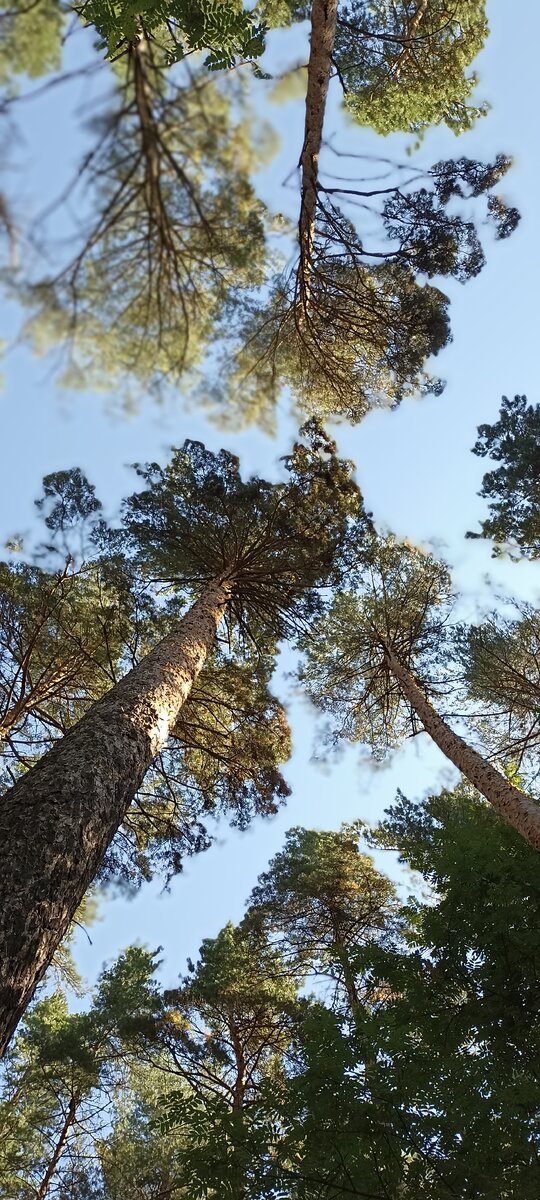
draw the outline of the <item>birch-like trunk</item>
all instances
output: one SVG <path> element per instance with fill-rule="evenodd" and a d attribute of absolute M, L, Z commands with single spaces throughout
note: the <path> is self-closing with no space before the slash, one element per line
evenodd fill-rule
<path fill-rule="evenodd" d="M 0 1055 L 2 1054 L 103 858 L 157 752 L 164 746 L 214 642 L 216 632 L 230 595 L 231 581 L 221 578 L 210 583 L 173 632 L 163 639 L 140 663 L 90 709 L 80 721 L 26 774 L 0 799 Z"/>
<path fill-rule="evenodd" d="M 387 663 L 403 694 L 420 719 L 425 729 L 443 753 L 496 810 L 535 850 L 540 851 L 540 806 L 508 782 L 506 778 L 450 728 L 438 714 L 410 672 L 402 663 L 390 646 L 385 643 L 384 648 Z"/>
<path fill-rule="evenodd" d="M 300 259 L 300 298 L 303 311 L 309 307 L 310 288 L 317 202 L 319 161 L 326 104 L 332 65 L 332 57 L 335 40 L 338 0 L 313 0 L 311 15 L 311 33 L 306 98 L 305 135 L 300 159 L 301 177 L 301 203 L 299 225 Z"/>

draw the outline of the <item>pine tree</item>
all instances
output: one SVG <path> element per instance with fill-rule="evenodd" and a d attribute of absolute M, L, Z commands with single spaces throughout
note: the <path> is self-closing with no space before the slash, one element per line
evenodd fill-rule
<path fill-rule="evenodd" d="M 404 2 L 388 5 L 384 0 L 368 3 L 364 0 L 353 0 L 339 11 L 333 60 L 344 90 L 345 107 L 359 124 L 369 126 L 384 135 L 397 131 L 411 132 L 421 136 L 427 128 L 444 122 L 456 134 L 466 131 L 488 110 L 485 103 L 470 103 L 478 81 L 476 73 L 466 73 L 483 46 L 488 32 L 485 0 L 462 0 L 449 6 L 446 0 L 419 0 L 413 5 Z"/>
<path fill-rule="evenodd" d="M 448 297 L 431 280 L 449 276 L 465 282 L 479 274 L 486 260 L 477 225 L 464 205 L 468 199 L 484 205 L 497 239 L 511 235 L 520 217 L 494 190 L 510 166 L 510 160 L 502 154 L 489 164 L 463 158 L 438 162 L 427 172 L 399 170 L 382 188 L 376 183 L 343 188 L 316 181 L 302 187 L 300 206 L 299 256 L 293 267 L 273 277 L 270 291 L 244 296 L 241 305 L 227 313 L 222 328 L 224 347 L 215 384 L 200 387 L 201 401 L 211 406 L 225 422 L 263 420 L 269 427 L 282 387 L 288 387 L 297 411 L 315 413 L 320 419 L 337 416 L 356 423 L 373 407 L 396 407 L 406 395 L 442 391 L 443 383 L 426 369 L 427 360 L 447 346 L 450 336 Z M 371 214 L 369 243 L 354 223 L 355 209 L 350 205 L 359 204 Z"/>
<path fill-rule="evenodd" d="M 38 1001 L 30 1012 L 5 1061 L 0 1107 L 3 1135 L 0 1150 L 0 1193 L 18 1200 L 42 1200 L 55 1195 L 76 1195 L 73 1179 L 77 1177 L 79 1160 L 92 1156 L 94 1140 L 104 1135 L 115 1094 L 121 1086 L 125 1061 L 136 1058 L 159 1017 L 162 1002 L 151 976 L 155 968 L 154 956 L 133 946 L 100 976 L 90 1007 L 84 1012 L 70 1012 L 64 994 L 58 991 Z"/>
<path fill-rule="evenodd" d="M 96 141 L 73 186 L 84 217 L 68 246 L 55 247 L 55 272 L 27 284 L 21 279 L 20 297 L 30 313 L 24 333 L 38 354 L 60 346 L 66 385 L 119 391 L 125 400 L 143 388 L 157 394 L 199 363 L 225 304 L 237 289 L 263 281 L 265 252 L 262 205 L 258 202 L 247 174 L 256 156 L 248 141 L 245 125 L 232 119 L 232 99 L 205 74 L 179 84 L 169 77 L 162 56 L 156 58 L 151 45 L 143 40 L 133 44 L 120 68 L 113 103 L 94 120 Z"/>
<path fill-rule="evenodd" d="M 540 468 L 538 453 L 538 438 L 540 427 L 540 406 L 528 404 L 525 396 L 516 395 L 512 400 L 503 396 L 499 418 L 494 424 L 482 424 L 478 429 L 478 439 L 472 451 L 480 457 L 488 457 L 501 464 L 484 475 L 480 495 L 489 501 L 490 516 L 481 523 L 482 534 L 470 533 L 469 537 L 481 536 L 495 539 L 495 553 L 509 552 L 519 557 L 538 558 L 540 543 L 540 528 L 537 517 L 539 494 Z"/>
<path fill-rule="evenodd" d="M 336 459 L 333 445 L 313 423 L 287 461 L 290 482 L 273 486 L 255 478 L 243 484 L 233 455 L 210 455 L 200 443 L 186 443 L 164 470 L 155 465 L 138 469 L 147 487 L 125 503 L 123 532 L 105 537 L 111 551 L 121 543 L 155 582 L 175 590 L 177 610 L 183 587 L 197 597 L 169 634 L 126 675 L 2 798 L 3 902 L 3 979 L 0 993 L 4 1044 L 16 1025 L 86 889 L 100 867 L 107 850 L 151 764 L 175 728 L 182 706 L 214 646 L 217 629 L 227 610 L 232 634 L 258 641 L 262 653 L 273 654 L 277 640 L 314 613 L 319 585 L 332 579 L 348 516 L 357 506 L 357 493 L 347 465 Z M 25 813 L 35 832 L 31 847 Z"/>
<path fill-rule="evenodd" d="M 328 976 L 338 998 L 353 1017 L 358 1013 L 361 988 L 357 978 L 355 957 L 363 943 L 391 937 L 393 921 L 396 916 L 394 891 L 390 882 L 379 874 L 368 856 L 359 852 L 358 827 L 345 825 L 339 832 L 322 832 L 299 828 L 288 831 L 284 848 L 271 862 L 252 893 L 244 922 L 247 929 L 264 929 L 268 938 L 282 947 L 284 955 L 298 973 L 321 978 Z"/>
<path fill-rule="evenodd" d="M 448 575 L 443 565 L 428 555 L 393 540 L 374 537 L 371 548 L 357 568 L 357 591 L 338 594 L 329 611 L 301 641 L 306 660 L 299 674 L 312 700 L 325 712 L 331 713 L 336 738 L 345 737 L 360 742 L 377 756 L 384 756 L 388 750 L 400 744 L 404 737 L 417 734 L 423 727 L 442 752 L 496 809 L 535 849 L 540 849 L 540 805 L 512 783 L 443 719 L 430 698 L 445 690 L 443 631 L 450 597 Z"/>

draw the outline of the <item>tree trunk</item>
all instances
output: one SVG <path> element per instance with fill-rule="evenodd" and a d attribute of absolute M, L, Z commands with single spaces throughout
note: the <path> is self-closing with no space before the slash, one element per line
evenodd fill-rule
<path fill-rule="evenodd" d="M 400 686 L 402 693 L 418 716 L 426 730 L 443 753 L 496 810 L 535 850 L 540 851 L 540 806 L 508 782 L 506 778 L 458 735 L 453 732 L 447 724 L 438 714 L 407 668 L 403 665 L 391 647 L 383 643 L 384 651 L 389 668 Z"/>
<path fill-rule="evenodd" d="M 155 755 L 163 747 L 211 649 L 230 594 L 231 582 L 223 577 L 211 582 L 174 630 L 94 706 L 47 754 L 0 799 L 0 1055 L 6 1046 L 47 967 Z"/>
<path fill-rule="evenodd" d="M 318 187 L 318 167 L 327 97 L 332 64 L 332 55 L 335 40 L 338 0 L 313 0 L 311 15 L 311 36 L 306 99 L 305 136 L 300 159 L 301 177 L 301 203 L 299 225 L 300 259 L 299 279 L 300 283 L 300 301 L 304 313 L 309 305 L 309 299 Z"/>
<path fill-rule="evenodd" d="M 64 1122 L 47 1168 L 36 1193 L 36 1200 L 45 1200 L 58 1163 L 64 1149 L 70 1129 L 74 1122 L 79 1101 L 79 1097 L 73 1096 L 69 1103 Z"/>

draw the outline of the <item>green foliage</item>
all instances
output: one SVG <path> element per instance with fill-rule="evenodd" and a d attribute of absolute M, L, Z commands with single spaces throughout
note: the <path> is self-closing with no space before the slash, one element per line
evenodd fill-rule
<path fill-rule="evenodd" d="M 64 263 L 54 275 L 20 287 L 21 297 L 31 313 L 24 330 L 36 353 L 47 353 L 60 345 L 65 368 L 62 378 L 65 386 L 113 391 L 127 404 L 143 390 L 159 394 L 198 364 L 214 332 L 222 307 L 234 289 L 262 282 L 264 260 L 263 207 L 256 198 L 247 174 L 254 161 L 245 126 L 232 122 L 230 104 L 222 88 L 198 75 L 181 86 L 171 80 L 146 44 L 132 48 L 122 72 L 123 86 L 109 113 L 96 121 L 96 144 L 81 173 L 77 196 L 84 216 L 78 232 L 73 256 L 66 262 L 65 244 L 55 250 L 54 261 Z"/>
<path fill-rule="evenodd" d="M 103 977 L 87 1013 L 69 1015 L 60 995 L 37 1004 L 10 1055 L 4 1073 L 4 1099 L 11 1099 L 0 1157 L 8 1195 L 31 1200 L 44 1166 L 43 1145 L 57 1145 L 59 1106 L 73 1080 L 78 1086 L 80 1127 L 51 1173 L 51 1194 L 70 1200 L 160 1200 L 171 1194 L 190 1200 L 221 1196 L 236 1200 L 313 1200 L 320 1195 L 439 1200 L 471 1194 L 478 1200 L 515 1196 L 535 1200 L 538 1179 L 539 893 L 537 855 L 467 787 L 413 804 L 400 793 L 381 825 L 368 832 L 361 822 L 335 833 L 295 829 L 260 881 L 240 928 L 230 924 L 202 944 L 200 956 L 178 988 L 162 995 L 151 981 L 152 956 L 131 948 Z M 360 828 L 372 847 L 395 850 L 413 872 L 414 893 L 400 909 L 390 882 L 358 847 Z M 345 948 L 350 977 L 345 992 L 334 984 L 342 977 Z M 91 1097 L 105 1105 L 89 1120 Z M 25 1139 L 15 1156 L 14 1130 Z M 305 993 L 306 969 L 316 992 Z"/>
<path fill-rule="evenodd" d="M 507 769 L 518 773 L 522 779 L 535 780 L 540 769 L 538 757 L 539 743 L 540 673 L 540 624 L 538 611 L 531 605 L 516 606 L 510 618 L 496 612 L 479 625 L 458 627 L 453 638 L 456 655 L 463 671 L 466 694 L 474 706 L 471 719 L 480 732 L 487 747 L 505 762 Z"/>
<path fill-rule="evenodd" d="M 372 407 L 394 407 L 406 396 L 418 391 L 441 391 L 441 385 L 423 369 L 427 358 L 445 346 L 449 337 L 446 297 L 436 288 L 418 286 L 409 267 L 391 263 L 373 267 L 359 266 L 345 254 L 331 253 L 329 246 L 326 260 L 316 267 L 312 287 L 312 310 L 306 323 L 296 305 L 296 277 L 277 280 L 268 302 L 243 305 L 238 344 L 225 394 L 220 386 L 206 395 L 226 425 L 239 417 L 244 423 L 261 419 L 268 428 L 283 387 L 290 389 L 296 412 L 315 414 L 323 420 L 337 416 L 357 423 Z"/>
<path fill-rule="evenodd" d="M 419 731 L 414 715 L 387 663 L 384 646 L 390 645 L 428 693 L 437 687 L 437 660 L 443 649 L 441 636 L 448 613 L 450 582 L 446 566 L 408 543 L 398 543 L 392 538 L 374 536 L 355 569 L 357 590 L 337 594 L 326 612 L 312 628 L 310 636 L 301 639 L 303 660 L 298 676 L 313 703 L 330 718 L 329 738 L 334 742 L 344 739 L 360 742 L 371 756 L 382 758 L 411 734 Z"/>
<path fill-rule="evenodd" d="M 288 959 L 295 963 L 297 971 L 321 977 L 328 974 L 344 992 L 349 1006 L 358 1004 L 358 996 L 352 963 L 358 947 L 391 935 L 393 927 L 394 890 L 390 882 L 379 874 L 368 856 L 359 852 L 357 826 L 345 826 L 338 832 L 323 832 L 299 828 L 288 831 L 284 848 L 272 861 L 251 895 L 244 923 L 247 928 L 264 929 L 267 936 L 281 945 Z"/>
<path fill-rule="evenodd" d="M 84 21 L 94 26 L 103 40 L 102 47 L 106 49 L 108 57 L 114 60 L 131 43 L 135 42 L 143 35 L 151 39 L 164 51 L 169 65 L 180 61 L 192 51 L 209 50 L 204 65 L 213 70 L 233 68 L 238 60 L 255 59 L 263 53 L 265 46 L 265 26 L 253 22 L 252 14 L 244 10 L 239 0 L 228 0 L 227 4 L 215 0 L 156 0 L 142 8 L 130 0 L 85 0 L 79 11 Z"/>
<path fill-rule="evenodd" d="M 335 416 L 358 422 L 374 407 L 394 407 L 412 393 L 441 392 L 444 384 L 429 371 L 429 360 L 448 344 L 450 333 L 447 296 L 425 278 L 452 277 L 464 283 L 479 273 L 486 261 L 478 227 L 465 208 L 466 201 L 484 202 L 487 219 L 499 239 L 509 236 L 519 222 L 519 213 L 492 192 L 510 167 L 510 160 L 501 154 L 488 165 L 467 158 L 437 162 L 428 172 L 412 171 L 406 180 L 398 170 L 396 182 L 382 189 L 349 188 L 342 195 L 342 204 L 359 203 L 372 217 L 369 242 L 360 237 L 344 209 L 337 208 L 332 196 L 341 190 L 318 185 L 313 251 L 308 268 L 300 259 L 292 271 L 274 277 L 269 293 L 237 296 L 225 308 L 221 326 L 225 344 L 217 383 L 212 387 L 205 382 L 199 391 L 202 402 L 211 406 L 224 424 L 260 420 L 269 430 L 282 389 L 287 387 L 297 411 L 313 413 L 324 420 Z"/>
<path fill-rule="evenodd" d="M 339 8 L 334 60 L 344 89 L 345 108 L 357 122 L 384 135 L 397 131 L 410 132 L 422 136 L 429 127 L 444 123 L 456 134 L 467 131 L 487 110 L 488 105 L 470 103 L 478 81 L 475 73 L 468 73 L 468 68 L 483 46 L 488 32 L 485 0 L 458 0 L 450 6 L 446 0 L 418 0 L 412 5 L 402 0 L 390 5 L 384 0 L 353 0 Z"/>
<path fill-rule="evenodd" d="M 255 637 L 260 627 L 275 640 L 308 619 L 317 606 L 319 585 L 332 582 L 339 575 L 339 554 L 346 536 L 348 519 L 359 510 L 359 492 L 351 477 L 350 464 L 336 458 L 335 445 L 314 420 L 300 430 L 301 438 L 285 460 L 288 482 L 273 485 L 255 477 L 243 483 L 237 458 L 225 450 L 213 455 L 200 443 L 186 441 L 183 448 L 175 450 L 166 469 L 154 464 L 136 468 L 146 486 L 124 503 L 124 527 L 133 551 L 143 570 L 156 581 L 178 591 L 220 576 L 230 577 L 233 592 L 230 607 L 230 625 Z"/>
<path fill-rule="evenodd" d="M 290 752 L 290 733 L 285 712 L 268 687 L 279 639 L 308 622 L 320 605 L 320 586 L 338 579 L 350 519 L 360 503 L 349 465 L 336 457 L 335 446 L 313 421 L 285 461 L 287 482 L 273 485 L 259 479 L 242 480 L 236 458 L 228 453 L 211 454 L 199 443 L 187 442 L 164 469 L 155 464 L 137 470 L 147 486 L 125 502 L 122 528 L 108 528 L 93 488 L 78 469 L 47 476 L 38 508 L 46 526 L 48 542 L 36 552 L 47 558 L 48 569 L 30 564 L 0 566 L 0 673 L 5 786 L 44 752 L 52 738 L 66 731 L 96 699 L 176 625 L 186 607 L 207 581 L 226 572 L 234 580 L 227 643 L 217 647 L 186 705 L 169 744 L 149 771 L 104 861 L 99 882 L 113 878 L 131 888 L 158 871 L 168 878 L 180 869 L 185 855 L 205 849 L 212 839 L 208 821 L 226 815 L 244 829 L 254 815 L 273 815 L 290 792 L 280 769 Z M 61 572 L 55 568 L 59 554 L 67 561 Z"/>
<path fill-rule="evenodd" d="M 186 856 L 205 850 L 212 842 L 212 831 L 208 824 L 226 816 L 233 826 L 245 829 L 255 816 L 272 816 L 290 793 L 279 766 L 290 756 L 290 732 L 285 711 L 269 690 L 268 671 L 260 662 L 234 661 L 219 652 L 209 661 L 183 709 L 168 750 L 162 752 L 147 776 L 124 821 L 122 829 L 109 850 L 101 874 L 132 887 L 156 874 L 169 878 L 181 870 Z"/>
<path fill-rule="evenodd" d="M 121 1079 L 120 1064 L 124 1058 L 139 1053 L 160 1014 L 161 1000 L 151 977 L 155 967 L 154 955 L 133 946 L 100 976 L 91 1006 L 86 1012 L 70 1013 L 64 996 L 59 992 L 36 1002 L 5 1060 L 0 1106 L 3 1134 L 0 1149 L 0 1191 L 16 1200 L 47 1195 L 47 1170 L 53 1166 L 56 1193 L 63 1185 L 69 1197 L 73 1163 L 90 1155 L 94 1138 L 107 1126 L 107 1113 Z"/>
<path fill-rule="evenodd" d="M 0 86 L 13 90 L 15 77 L 25 75 L 32 80 L 61 68 L 62 38 L 65 21 L 65 12 L 58 0 L 36 0 L 32 3 L 22 0 L 10 0 L 5 12 L 0 16 Z"/>
<path fill-rule="evenodd" d="M 37 566 L 4 562 L 0 566 L 0 728 L 9 760 L 17 771 L 17 763 L 32 760 L 37 742 L 44 749 L 47 741 L 63 732 L 81 716 L 83 711 L 112 685 L 124 650 L 130 615 L 122 606 L 122 598 L 98 563 L 79 568 L 47 571 Z"/>
<path fill-rule="evenodd" d="M 467 536 L 493 538 L 496 544 L 494 554 L 507 552 L 516 557 L 537 558 L 540 553 L 540 527 L 537 516 L 540 498 L 540 463 L 538 449 L 540 430 L 540 406 L 527 403 L 526 397 L 517 395 L 512 399 L 503 396 L 499 418 L 495 423 L 478 426 L 478 439 L 472 451 L 480 457 L 488 457 L 501 465 L 484 475 L 480 496 L 488 500 L 490 516 L 481 523 L 482 533 Z"/>

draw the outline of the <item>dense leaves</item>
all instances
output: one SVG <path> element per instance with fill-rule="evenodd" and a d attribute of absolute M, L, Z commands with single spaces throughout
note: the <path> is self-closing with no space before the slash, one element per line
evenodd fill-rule
<path fill-rule="evenodd" d="M 485 0 L 463 0 L 450 4 L 445 0 L 415 0 L 414 5 L 402 0 L 390 5 L 384 0 L 353 0 L 339 9 L 334 59 L 343 88 L 346 108 L 359 124 L 370 126 L 383 135 L 399 130 L 422 135 L 428 127 L 445 122 L 456 135 L 469 129 L 478 117 L 485 114 L 487 106 L 472 99 L 477 82 L 476 74 L 467 70 L 482 48 L 488 32 Z"/>
<path fill-rule="evenodd" d="M 290 733 L 284 709 L 269 690 L 278 639 L 307 623 L 320 606 L 319 586 L 337 580 L 350 519 L 359 509 L 359 495 L 348 464 L 336 458 L 334 445 L 313 421 L 285 463 L 287 482 L 272 485 L 260 479 L 242 480 L 236 458 L 225 451 L 212 455 L 199 443 L 186 442 L 164 469 L 155 464 L 137 470 L 147 486 L 125 502 L 121 528 L 107 527 L 93 489 L 79 470 L 47 476 L 38 508 L 45 522 L 48 542 L 36 551 L 50 566 L 3 564 L 0 605 L 2 710 L 5 785 L 17 778 L 106 691 L 178 622 L 186 607 L 208 581 L 224 574 L 232 579 L 227 637 L 216 647 L 181 716 L 168 746 L 159 754 L 132 803 L 102 865 L 101 876 L 135 884 L 159 870 L 168 877 L 180 869 L 184 855 L 204 849 L 212 839 L 216 818 L 226 814 L 243 829 L 255 814 L 272 815 L 289 793 L 280 768 L 290 753 Z M 59 556 L 68 560 L 60 572 L 55 565 Z"/>
<path fill-rule="evenodd" d="M 223 4 L 210 0 L 163 0 L 144 7 L 123 3 L 106 3 L 102 0 L 85 0 L 79 11 L 84 20 L 94 26 L 103 39 L 109 57 L 115 61 L 143 32 L 165 53 L 169 64 L 179 61 L 188 53 L 198 50 L 209 50 L 204 65 L 214 70 L 233 67 L 238 58 L 243 60 L 260 56 L 264 49 L 264 26 L 253 22 L 252 17 L 237 0 Z"/>
<path fill-rule="evenodd" d="M 481 1200 L 535 1196 L 538 1167 L 539 938 L 537 856 L 467 788 L 414 803 L 400 793 L 382 824 L 370 831 L 360 824 L 334 832 L 294 829 L 254 891 L 241 926 L 228 925 L 206 941 L 178 988 L 162 993 L 151 980 L 152 957 L 131 949 L 103 977 L 87 1013 L 69 1016 L 59 996 L 37 1002 L 4 1070 L 4 1105 L 12 1098 L 1 1167 L 17 1200 L 36 1194 L 23 1188 L 42 1171 L 45 1134 L 56 1147 L 65 1117 L 58 1100 L 77 1083 L 80 1123 L 50 1171 L 50 1193 L 71 1200 L 122 1200 L 127 1187 L 136 1200 L 154 1200 L 176 1194 L 189 1200 L 222 1196 L 235 1200 L 316 1200 L 349 1196 L 438 1200 L 471 1194 Z M 358 844 L 359 829 L 379 852 L 390 847 L 415 874 L 408 879 L 414 893 L 399 905 L 393 887 Z M 342 980 L 344 948 L 353 989 L 328 986 L 328 979 Z M 109 1025 L 97 1056 L 85 1057 L 106 1017 Z M 24 1143 L 13 1156 L 13 1130 L 24 1131 Z M 306 969 L 313 992 L 305 991 Z"/>
<path fill-rule="evenodd" d="M 539 496 L 540 466 L 538 452 L 540 425 L 540 406 L 528 404 L 526 396 L 516 396 L 512 399 L 503 396 L 499 419 L 492 424 L 481 425 L 478 430 L 479 436 L 473 452 L 481 457 L 488 457 L 501 464 L 485 474 L 480 495 L 488 500 L 490 515 L 482 524 L 482 535 L 473 534 L 468 535 L 493 538 L 499 553 L 509 550 L 512 555 L 536 558 L 540 551 L 540 527 L 537 519 Z"/>

